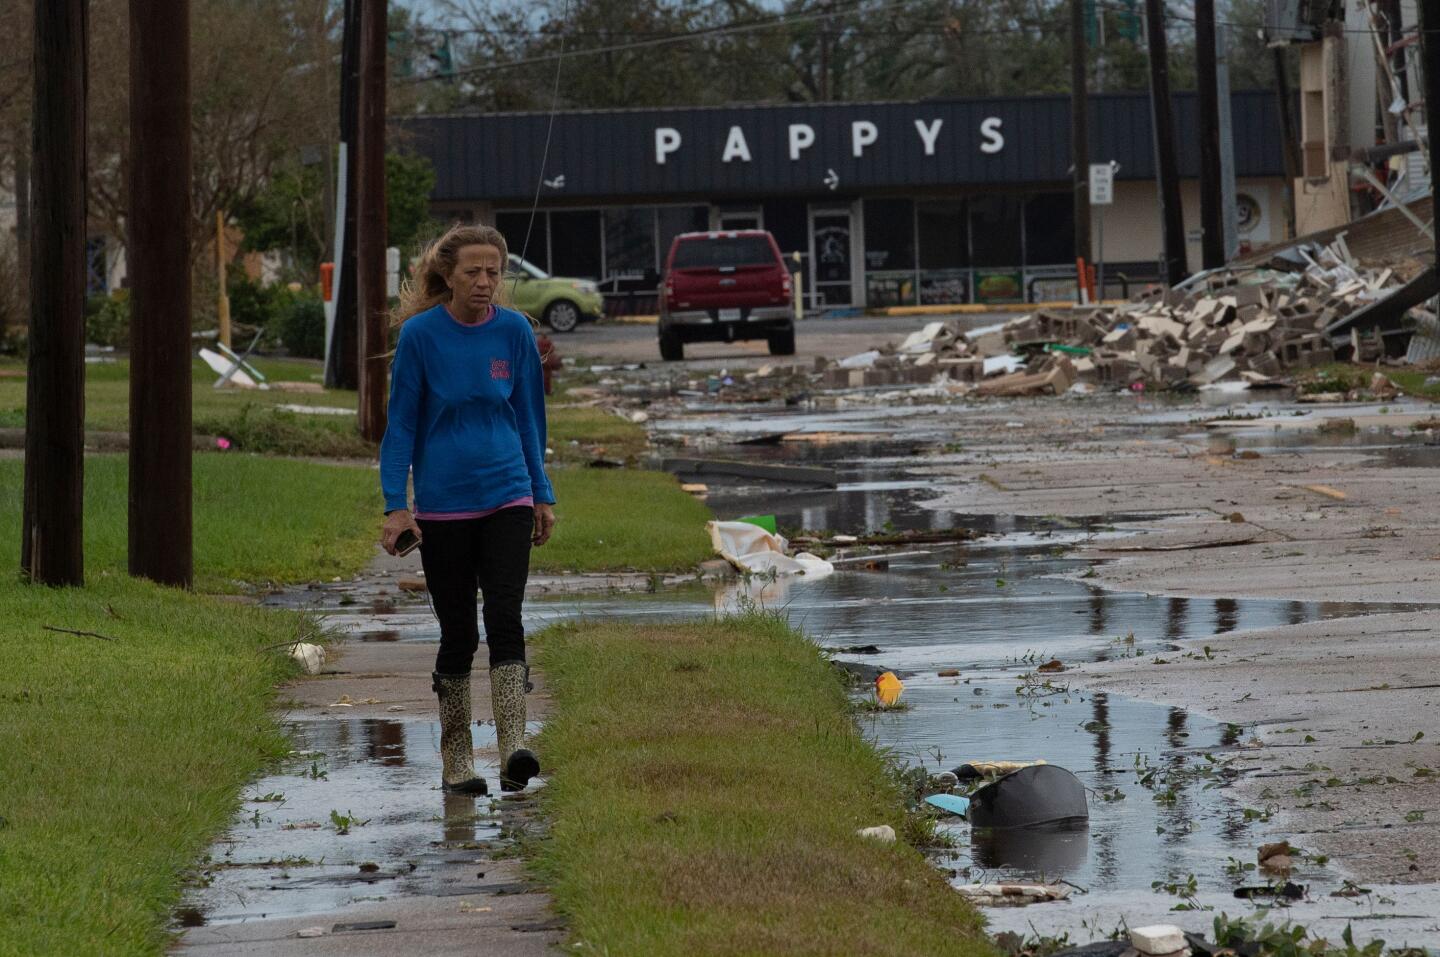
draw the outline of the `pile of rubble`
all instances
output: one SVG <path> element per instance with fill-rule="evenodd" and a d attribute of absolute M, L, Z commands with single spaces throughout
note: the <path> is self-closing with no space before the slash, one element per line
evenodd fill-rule
<path fill-rule="evenodd" d="M 821 371 L 825 388 L 959 382 L 984 395 L 1060 394 L 1076 386 L 1124 389 L 1142 383 L 1148 388 L 1200 387 L 1231 379 L 1262 387 L 1292 370 L 1331 361 L 1336 355 L 1325 328 L 1359 308 L 1385 296 L 1407 278 L 1391 268 L 1369 269 L 1352 260 L 1341 239 L 1329 247 L 1295 248 L 1264 266 L 1241 270 L 1220 270 L 1198 276 L 1179 288 L 1156 289 L 1124 305 L 1084 311 L 1035 312 L 996 326 L 963 332 L 955 321 L 931 323 L 897 346 L 874 350 L 829 364 Z"/>

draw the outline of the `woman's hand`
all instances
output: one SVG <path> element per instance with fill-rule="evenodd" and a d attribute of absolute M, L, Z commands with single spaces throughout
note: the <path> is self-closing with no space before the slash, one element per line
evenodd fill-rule
<path fill-rule="evenodd" d="M 418 539 L 422 535 L 410 510 L 406 509 L 397 509 L 387 514 L 382 529 L 381 544 L 385 551 L 391 555 L 397 555 L 396 541 L 405 529 L 413 530 Z"/>
<path fill-rule="evenodd" d="M 537 547 L 542 546 L 548 541 L 557 520 L 551 505 L 547 504 L 535 504 L 534 509 L 534 530 L 532 538 L 532 544 Z"/>

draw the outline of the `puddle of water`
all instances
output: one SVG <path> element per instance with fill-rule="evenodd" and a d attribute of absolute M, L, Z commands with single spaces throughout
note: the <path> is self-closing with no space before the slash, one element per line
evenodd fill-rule
<path fill-rule="evenodd" d="M 1099 517 L 1076 522 L 977 516 L 926 509 L 931 483 L 905 475 L 906 458 L 867 458 L 862 446 L 753 449 L 743 454 L 832 464 L 841 471 L 841 488 L 815 491 L 715 489 L 708 501 L 721 517 L 773 511 L 782 527 L 852 532 L 973 527 L 994 537 L 964 546 L 916 546 L 929 554 L 892 561 L 888 572 L 841 571 L 828 578 L 681 586 L 658 593 L 533 598 L 525 604 L 527 628 L 579 617 L 661 620 L 713 615 L 752 604 L 784 610 L 794 624 L 825 646 L 879 645 L 880 654 L 838 657 L 906 672 L 908 710 L 863 721 L 873 740 L 937 771 L 973 759 L 1043 759 L 1072 769 L 1092 791 L 1090 825 L 1079 833 L 993 835 L 952 827 L 958 845 L 941 860 L 962 882 L 999 877 L 1069 880 L 1091 891 L 1070 904 L 989 912 L 995 929 L 1078 931 L 1085 914 L 1097 936 L 1127 917 L 1171 920 L 1172 897 L 1153 893 L 1151 882 L 1184 882 L 1192 873 L 1201 888 L 1230 888 L 1227 858 L 1252 860 L 1256 844 L 1270 836 L 1207 777 L 1205 754 L 1227 755 L 1237 743 L 1236 730 L 1178 710 L 1110 695 L 1066 692 L 1062 673 L 1047 690 L 1023 679 L 1036 662 L 1057 656 L 1067 663 L 1132 655 L 1172 654 L 1176 639 L 1411 607 L 1265 600 L 1205 600 L 1107 592 L 1084 582 L 1085 562 L 1066 557 L 1063 548 L 1086 536 L 1134 531 L 1132 516 Z M 358 864 L 373 859 L 395 889 L 424 885 L 427 856 L 414 848 L 456 847 L 496 835 L 494 815 L 463 813 L 453 836 L 438 790 L 438 729 L 429 722 L 389 722 L 383 737 L 355 722 L 327 721 L 299 727 L 307 746 L 341 757 L 320 782 L 291 773 L 259 783 L 254 793 L 287 792 L 310 819 L 323 807 L 347 813 L 358 794 L 377 791 L 364 812 L 386 822 L 368 845 L 365 829 L 284 831 L 286 805 L 246 804 L 260 813 L 260 828 L 235 827 L 226 857 L 251 866 L 221 869 L 201 897 L 208 920 L 242 919 L 257 912 L 283 913 L 300 879 L 331 903 L 387 891 L 354 884 Z M 322 593 L 328 622 L 377 641 L 438 641 L 434 620 L 424 600 L 400 595 L 393 606 L 337 605 L 336 593 Z M 866 410 L 814 416 L 755 412 L 731 431 L 785 431 L 801 424 L 840 431 L 878 423 L 901 423 L 879 449 L 890 451 L 939 424 L 919 410 Z M 1300 874 L 1328 889 L 1340 883 L 1333 873 Z M 276 870 L 284 855 L 300 855 L 312 863 Z M 1420 907 L 1423 890 L 1395 906 Z M 937 670 L 959 668 L 961 678 L 939 678 Z M 1225 897 L 1231 914 L 1251 906 Z"/>
<path fill-rule="evenodd" d="M 500 823 L 494 800 L 440 792 L 439 724 L 432 721 L 324 717 L 294 722 L 289 729 L 298 752 L 283 772 L 270 775 L 247 787 L 240 813 L 224 839 L 212 848 L 199 885 L 188 894 L 176 917 L 184 927 L 326 912 L 361 901 L 441 892 L 435 872 L 450 858 L 466 854 L 478 862 L 477 846 L 500 838 Z M 473 731 L 478 748 L 494 740 L 494 728 L 477 725 Z M 476 768 L 493 782 L 499 771 L 492 765 Z"/>

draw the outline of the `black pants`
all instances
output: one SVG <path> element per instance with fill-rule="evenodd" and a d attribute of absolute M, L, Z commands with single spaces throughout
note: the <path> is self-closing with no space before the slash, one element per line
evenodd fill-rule
<path fill-rule="evenodd" d="M 422 533 L 421 554 L 429 594 L 442 631 L 435 671 L 444 674 L 469 674 L 479 641 L 476 607 L 477 591 L 483 598 L 483 615 L 490 666 L 526 660 L 522 611 L 533 528 L 533 508 L 515 506 L 479 519 L 448 521 L 417 520 Z"/>

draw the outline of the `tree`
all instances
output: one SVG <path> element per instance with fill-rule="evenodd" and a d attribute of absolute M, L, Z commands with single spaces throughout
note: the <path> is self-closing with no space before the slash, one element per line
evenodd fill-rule
<path fill-rule="evenodd" d="M 492 111 L 549 109 L 560 53 L 560 108 L 592 108 L 1066 93 L 1069 88 L 1068 0 L 786 0 L 779 11 L 756 0 L 543 0 L 538 7 L 515 0 L 501 6 L 487 0 L 442 0 L 423 18 L 408 18 L 402 29 L 414 49 L 445 49 L 453 62 L 453 75 L 395 79 L 397 112 L 464 109 Z M 1147 88 L 1145 53 L 1137 18 L 1122 0 L 1101 0 L 1095 4 L 1105 41 L 1091 44 L 1092 69 L 1104 74 L 1096 89 L 1141 92 Z M 1270 60 L 1256 31 L 1263 19 L 1264 0 L 1232 0 L 1222 8 L 1224 21 L 1232 24 L 1232 88 L 1268 88 Z M 1175 87 L 1194 87 L 1193 11 L 1182 1 L 1169 7 L 1167 29 Z"/>
<path fill-rule="evenodd" d="M 261 192 L 272 175 L 294 159 L 301 148 L 333 145 L 338 85 L 336 59 L 338 14 L 329 0 L 248 0 L 244 4 L 219 0 L 194 0 L 192 7 L 192 127 L 193 131 L 192 254 L 197 261 L 209 248 L 215 213 L 248 205 Z M 91 0 L 91 32 L 104 43 L 92 43 L 90 138 L 90 216 L 96 227 L 125 243 L 127 203 L 125 187 L 128 158 L 128 23 L 125 0 Z"/>
<path fill-rule="evenodd" d="M 254 197 L 234 211 L 234 219 L 244 234 L 242 250 L 259 252 L 275 250 L 287 252 L 300 280 L 309 284 L 318 280 L 319 264 L 331 258 L 333 237 L 327 229 L 328 213 L 325 203 L 324 177 L 327 171 L 319 164 L 288 163 L 275 172 Z M 430 194 L 436 179 L 429 159 L 414 153 L 393 152 L 386 155 L 387 244 L 409 250 L 415 243 L 430 215 Z"/>

